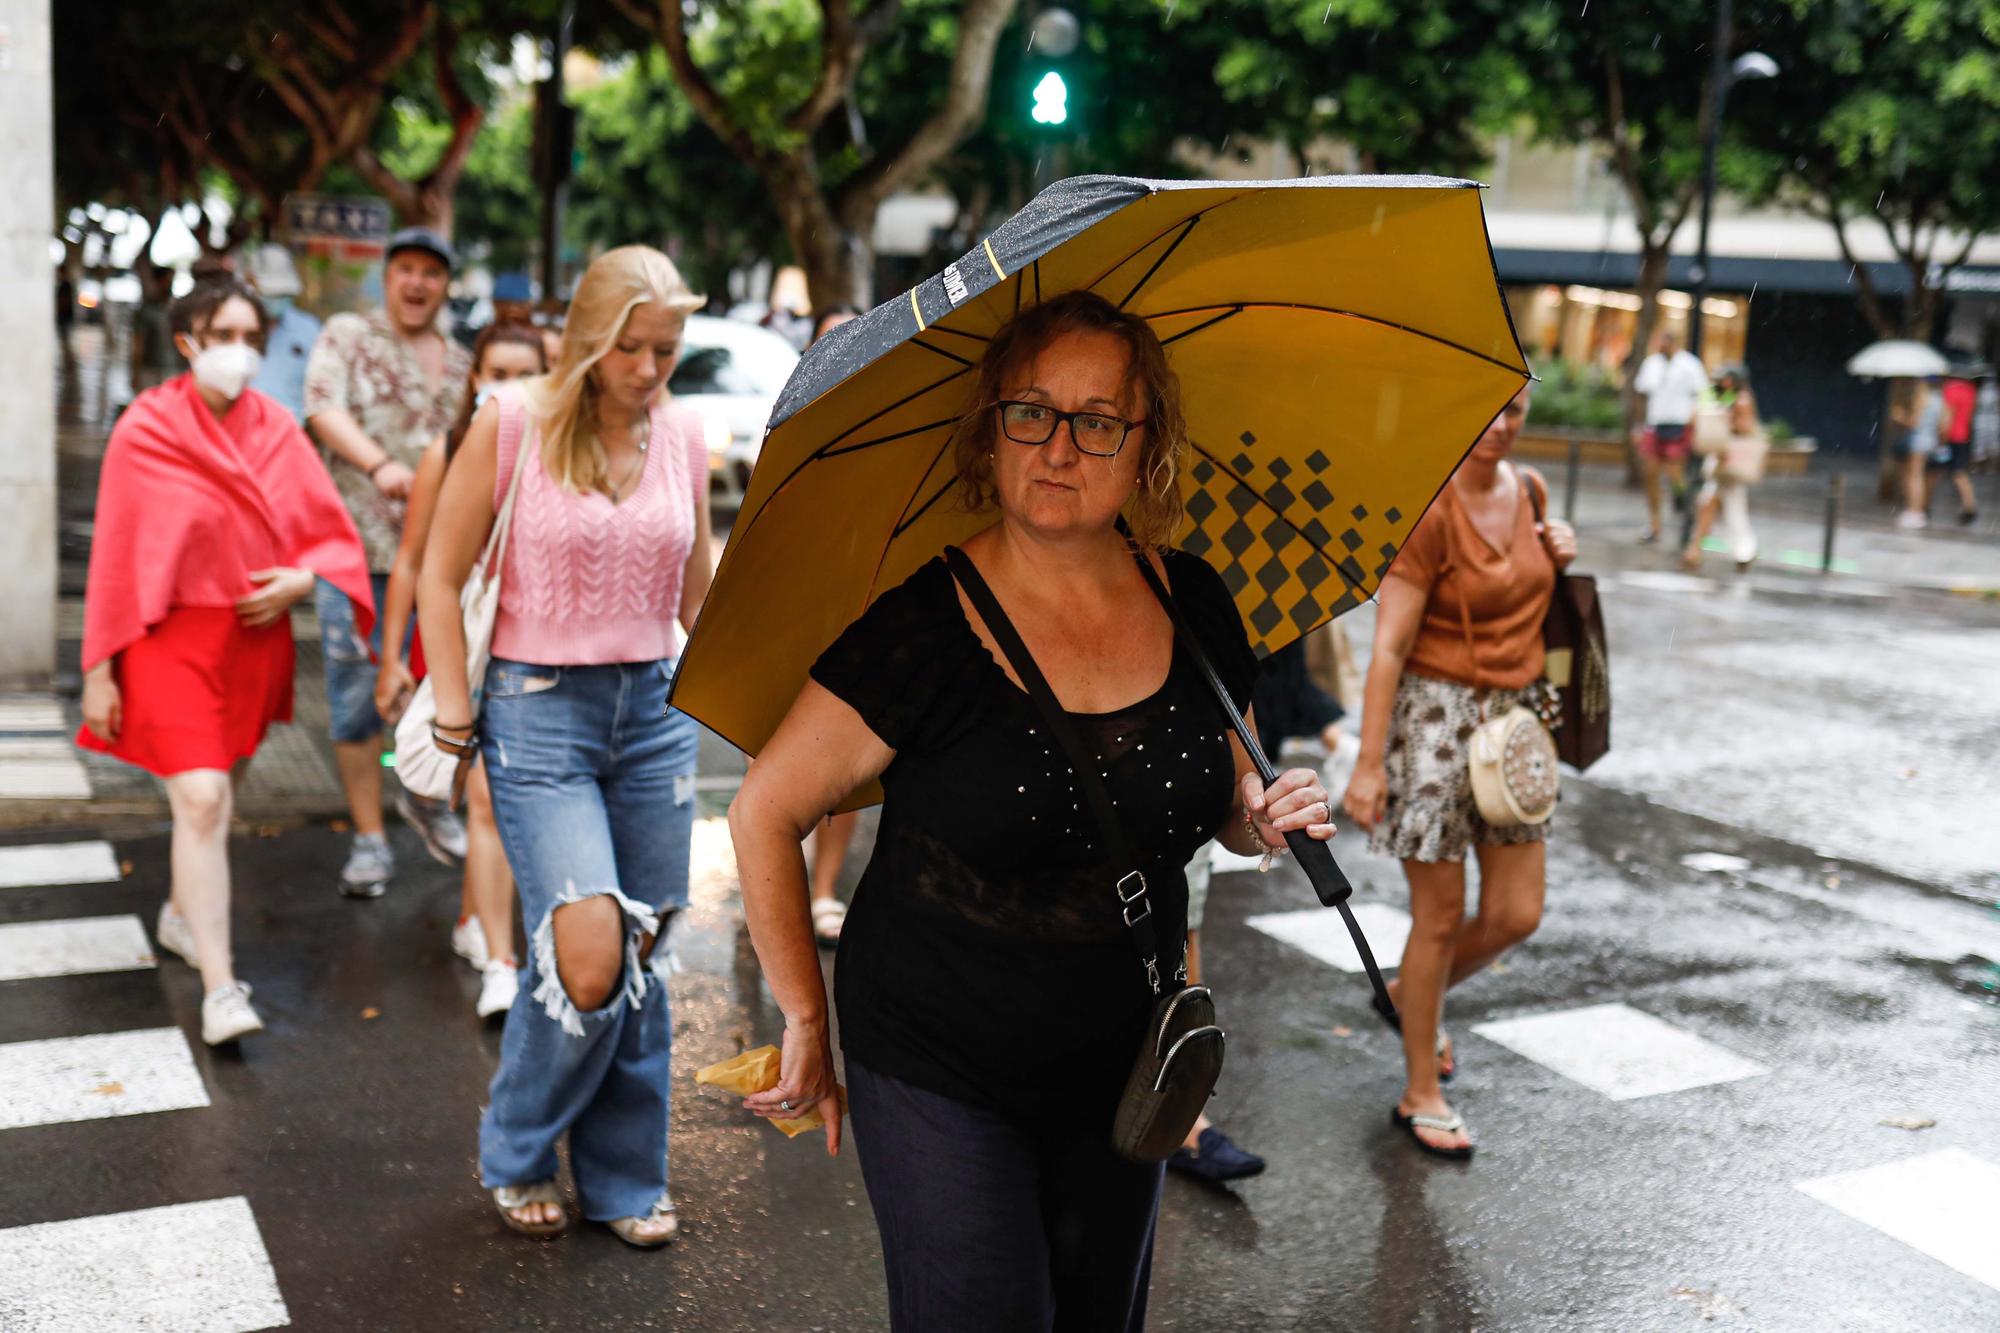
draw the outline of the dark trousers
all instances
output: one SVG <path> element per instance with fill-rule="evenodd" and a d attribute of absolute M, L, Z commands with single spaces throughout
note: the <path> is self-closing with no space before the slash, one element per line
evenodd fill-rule
<path fill-rule="evenodd" d="M 1111 1151 L 1108 1125 L 1088 1132 L 1031 1131 L 999 1114 L 867 1070 L 850 1059 L 846 1067 L 852 1133 L 881 1237 L 894 1333 L 1143 1333 L 1162 1166 L 1131 1164 Z"/>

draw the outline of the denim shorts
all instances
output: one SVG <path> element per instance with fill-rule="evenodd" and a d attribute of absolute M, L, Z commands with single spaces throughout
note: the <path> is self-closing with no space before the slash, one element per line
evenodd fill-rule
<path fill-rule="evenodd" d="M 364 742 L 380 735 L 386 725 L 375 709 L 374 694 L 381 641 L 381 625 L 379 615 L 369 638 L 364 641 L 357 633 L 352 603 L 346 594 L 322 578 L 315 585 L 315 608 L 320 621 L 330 737 L 336 744 Z M 379 610 L 385 600 L 388 575 L 377 573 L 370 576 L 375 605 Z M 413 615 L 405 633 L 404 651 L 407 655 L 416 620 Z"/>

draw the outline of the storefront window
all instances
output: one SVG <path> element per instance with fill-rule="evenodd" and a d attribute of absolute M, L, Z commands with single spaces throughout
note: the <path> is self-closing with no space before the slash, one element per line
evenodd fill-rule
<path fill-rule="evenodd" d="M 1641 301 L 1634 292 L 1577 285 L 1545 284 L 1506 289 L 1517 328 L 1532 361 L 1542 363 L 1560 360 L 1580 369 L 1594 366 L 1611 372 L 1622 366 L 1631 350 Z M 1749 309 L 1749 297 L 1739 294 L 1712 294 L 1705 299 L 1703 359 L 1712 374 L 1744 358 Z M 1662 326 L 1677 331 L 1685 345 L 1693 299 L 1688 293 L 1667 289 L 1660 296 Z"/>

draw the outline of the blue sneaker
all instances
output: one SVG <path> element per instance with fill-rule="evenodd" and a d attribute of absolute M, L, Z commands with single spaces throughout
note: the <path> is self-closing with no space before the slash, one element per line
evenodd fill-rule
<path fill-rule="evenodd" d="M 1167 1161 L 1168 1168 L 1193 1177 L 1216 1183 L 1246 1178 L 1262 1173 L 1266 1167 L 1264 1159 L 1237 1146 L 1219 1129 L 1212 1126 L 1201 1132 L 1194 1152 L 1184 1147 L 1177 1149 Z"/>

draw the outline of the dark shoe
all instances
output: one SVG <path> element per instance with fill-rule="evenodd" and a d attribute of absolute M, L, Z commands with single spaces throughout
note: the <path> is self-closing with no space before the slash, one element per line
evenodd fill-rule
<path fill-rule="evenodd" d="M 1455 1148 L 1443 1148 L 1430 1144 L 1415 1132 L 1419 1127 L 1445 1133 L 1458 1133 L 1466 1131 L 1462 1118 L 1456 1114 L 1446 1117 L 1422 1115 L 1406 1115 L 1398 1108 L 1392 1107 L 1391 1119 L 1393 1124 L 1407 1132 L 1412 1142 L 1426 1153 L 1451 1160 L 1468 1161 L 1474 1154 L 1474 1145 L 1470 1144 Z"/>
<path fill-rule="evenodd" d="M 1266 1169 L 1265 1160 L 1238 1147 L 1220 1130 L 1212 1126 L 1200 1132 L 1197 1151 L 1191 1151 L 1184 1147 L 1177 1149 L 1166 1162 L 1169 1169 L 1214 1183 L 1230 1181 L 1258 1175 Z"/>
<path fill-rule="evenodd" d="M 1976 510 L 1962 510 L 1958 517 L 1958 525 L 1963 526 L 1973 526 L 1977 521 L 1978 515 Z"/>

